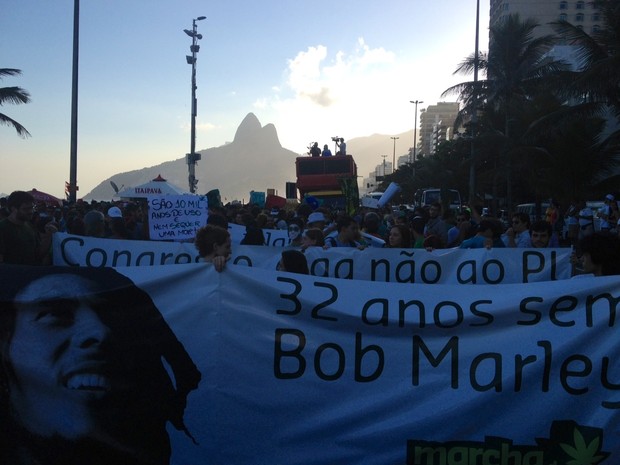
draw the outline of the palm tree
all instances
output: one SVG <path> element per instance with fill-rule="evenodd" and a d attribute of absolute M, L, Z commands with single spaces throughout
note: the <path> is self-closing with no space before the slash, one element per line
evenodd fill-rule
<path fill-rule="evenodd" d="M 0 106 L 4 105 L 5 103 L 18 104 L 30 103 L 30 94 L 25 90 L 19 87 L 0 87 Z M 0 124 L 2 124 L 14 127 L 20 137 L 24 138 L 30 136 L 30 133 L 19 123 L 3 113 L 0 113 Z M 0 79 L 5 76 L 13 76 L 21 74 L 21 70 L 8 68 L 0 68 Z"/>
<path fill-rule="evenodd" d="M 547 57 L 546 54 L 555 41 L 553 36 L 534 37 L 534 31 L 539 25 L 532 19 L 521 20 L 519 14 L 512 14 L 500 23 L 490 28 L 488 54 L 481 53 L 478 58 L 479 69 L 486 74 L 486 79 L 461 83 L 446 90 L 443 95 L 458 93 L 460 100 L 465 103 L 464 111 L 470 113 L 477 110 L 500 117 L 501 124 L 494 127 L 504 135 L 503 155 L 505 159 L 506 175 L 506 193 L 508 205 L 512 205 L 512 160 L 511 153 L 517 144 L 516 124 L 519 115 L 530 105 L 532 98 L 542 92 L 554 90 L 561 73 L 568 68 L 564 63 Z M 455 73 L 471 73 L 474 67 L 476 57 L 471 55 L 460 64 Z"/>

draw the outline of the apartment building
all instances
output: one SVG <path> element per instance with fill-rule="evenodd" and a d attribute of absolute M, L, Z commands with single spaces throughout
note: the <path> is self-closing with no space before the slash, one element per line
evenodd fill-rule
<path fill-rule="evenodd" d="M 423 154 L 427 156 L 435 153 L 438 144 L 445 140 L 449 140 L 453 138 L 453 127 L 459 111 L 459 102 L 438 102 L 437 104 L 428 106 L 426 109 L 422 109 L 420 113 L 420 124 L 418 153 Z"/>
<path fill-rule="evenodd" d="M 490 26 L 497 24 L 510 14 L 518 13 L 522 19 L 533 18 L 541 25 L 535 31 L 536 36 L 555 34 L 555 30 L 548 23 L 560 20 L 565 20 L 581 28 L 589 34 L 595 31 L 602 26 L 601 16 L 599 12 L 591 1 L 577 0 L 490 0 Z M 563 44 L 562 38 L 558 38 L 558 44 Z"/>

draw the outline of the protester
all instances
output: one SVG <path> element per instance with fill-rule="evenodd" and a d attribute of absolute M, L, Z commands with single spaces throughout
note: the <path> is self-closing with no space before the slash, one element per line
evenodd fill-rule
<path fill-rule="evenodd" d="M 209 213 L 206 224 L 215 225 L 213 226 L 218 226 L 226 230 L 228 229 L 228 220 L 226 216 L 226 215 L 218 213 Z"/>
<path fill-rule="evenodd" d="M 289 220 L 288 225 L 288 231 L 289 245 L 291 246 L 298 247 L 302 245 L 302 232 L 304 228 L 304 224 L 301 218 L 296 217 Z"/>
<path fill-rule="evenodd" d="M 537 248 L 541 248 L 554 247 L 551 244 L 552 239 L 553 231 L 551 224 L 545 220 L 540 220 L 535 222 L 531 224 L 530 232 L 532 247 Z"/>
<path fill-rule="evenodd" d="M 409 229 L 407 226 L 400 224 L 395 224 L 390 230 L 388 241 L 388 246 L 391 248 L 412 248 L 412 243 L 411 234 Z"/>
<path fill-rule="evenodd" d="M 594 233 L 594 211 L 584 202 L 580 203 L 581 208 L 578 213 L 579 231 L 578 239 L 581 239 Z"/>
<path fill-rule="evenodd" d="M 246 226 L 246 232 L 244 237 L 239 244 L 244 245 L 252 245 L 265 246 L 265 238 L 262 229 L 258 227 L 254 224 L 249 224 L 251 225 Z"/>
<path fill-rule="evenodd" d="M 384 240 L 385 238 L 381 232 L 382 224 L 381 218 L 376 212 L 372 211 L 365 214 L 363 220 L 363 232 L 379 239 Z"/>
<path fill-rule="evenodd" d="M 491 219 L 485 218 L 477 226 L 475 236 L 462 242 L 460 246 L 461 249 L 467 249 L 484 248 L 488 249 L 493 248 L 501 248 L 506 247 L 500 237 L 501 235 L 501 226 L 499 222 Z"/>
<path fill-rule="evenodd" d="M 105 217 L 101 211 L 95 210 L 91 210 L 85 214 L 83 219 L 84 225 L 84 235 L 92 237 L 97 237 L 102 238 L 105 234 Z"/>
<path fill-rule="evenodd" d="M 116 206 L 112 206 L 107 211 L 109 231 L 110 231 L 107 237 L 113 239 L 129 239 L 129 233 L 126 228 L 122 212 L 120 208 Z"/>
<path fill-rule="evenodd" d="M 592 274 L 595 276 L 601 276 L 620 275 L 620 237 L 602 232 L 597 232 L 580 240 L 576 248 L 575 256 L 571 257 L 571 261 L 575 264 L 581 263 L 581 272 L 587 274 Z"/>
<path fill-rule="evenodd" d="M 502 236 L 502 240 L 506 247 L 517 248 L 528 248 L 532 247 L 529 228 L 530 226 L 530 218 L 528 214 L 524 212 L 517 212 L 512 215 L 511 228 L 510 226 Z"/>
<path fill-rule="evenodd" d="M 293 273 L 304 274 L 309 274 L 308 264 L 305 255 L 301 252 L 297 250 L 284 250 L 281 254 L 281 259 L 278 264 L 277 269 L 279 271 L 284 271 Z"/>
<path fill-rule="evenodd" d="M 354 219 L 348 216 L 343 216 L 336 222 L 337 234 L 325 237 L 325 243 L 326 247 L 354 247 L 361 248 L 361 243 L 357 240 L 359 236 L 359 225 Z"/>
<path fill-rule="evenodd" d="M 451 248 L 460 246 L 463 241 L 472 237 L 475 233 L 474 229 L 476 225 L 471 220 L 471 215 L 468 209 L 462 209 L 456 216 L 456 224 L 448 230 L 448 242 L 447 246 Z"/>
<path fill-rule="evenodd" d="M 327 221 L 325 217 L 322 212 L 313 212 L 308 215 L 307 226 L 309 228 L 318 228 L 323 230 L 325 226 Z"/>
<path fill-rule="evenodd" d="M 426 221 L 424 217 L 418 216 L 414 216 L 411 221 L 411 231 L 413 242 L 413 248 L 424 248 L 424 239 L 425 241 L 424 230 Z"/>
<path fill-rule="evenodd" d="M 429 209 L 429 218 L 426 224 L 424 233 L 426 237 L 435 236 L 440 240 L 436 243 L 442 248 L 447 246 L 448 240 L 448 233 L 449 225 L 446 224 L 441 217 L 442 207 L 439 202 L 433 202 Z"/>
<path fill-rule="evenodd" d="M 207 225 L 196 232 L 195 245 L 202 260 L 208 263 L 212 263 L 217 271 L 221 271 L 224 269 L 226 262 L 230 257 L 232 252 L 231 247 L 231 240 L 230 233 L 226 230 L 220 227 L 212 225 Z"/>
<path fill-rule="evenodd" d="M 302 236 L 302 240 L 301 249 L 305 251 L 308 247 L 323 247 L 325 244 L 324 240 L 324 236 L 322 230 L 318 228 L 309 228 L 303 232 Z"/>
<path fill-rule="evenodd" d="M 183 419 L 188 394 L 197 388 L 201 374 L 148 295 L 112 268 L 58 267 L 51 272 L 47 267 L 30 268 L 10 266 L 9 270 L 3 269 L 5 279 L 0 290 L 0 416 L 0 463 L 9 465 L 168 465 L 172 455 L 167 423 L 191 437 Z"/>
<path fill-rule="evenodd" d="M 50 222 L 45 225 L 44 234 L 40 235 L 31 223 L 33 215 L 34 198 L 29 193 L 22 191 L 15 191 L 8 196 L 7 207 L 10 212 L 8 217 L 0 220 L 0 263 L 31 265 L 49 264 L 52 236 L 57 230 L 56 223 Z"/>
<path fill-rule="evenodd" d="M 600 219 L 600 227 L 601 231 L 609 231 L 616 224 L 613 220 L 613 212 L 611 204 L 615 202 L 615 196 L 611 194 L 606 194 L 604 201 L 604 206 L 599 209 L 597 215 Z"/>

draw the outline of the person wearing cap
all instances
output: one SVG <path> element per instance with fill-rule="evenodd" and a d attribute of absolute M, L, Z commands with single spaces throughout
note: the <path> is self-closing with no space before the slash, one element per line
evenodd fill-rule
<path fill-rule="evenodd" d="M 312 212 L 308 217 L 307 224 L 308 228 L 317 228 L 322 230 L 325 228 L 327 220 L 324 215 L 320 212 Z"/>
<path fill-rule="evenodd" d="M 113 239 L 130 239 L 127 231 L 125 225 L 122 212 L 120 208 L 116 206 L 113 206 L 108 209 L 107 214 L 108 220 L 109 232 L 106 237 Z"/>
<path fill-rule="evenodd" d="M 606 194 L 604 201 L 604 206 L 599 209 L 597 215 L 600 219 L 600 227 L 601 231 L 609 231 L 612 226 L 612 212 L 611 203 L 615 201 L 615 197 L 611 194 Z"/>

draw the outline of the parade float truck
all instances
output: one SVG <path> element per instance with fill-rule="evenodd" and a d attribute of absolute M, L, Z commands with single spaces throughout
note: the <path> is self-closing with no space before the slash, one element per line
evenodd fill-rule
<path fill-rule="evenodd" d="M 296 158 L 296 186 L 300 195 L 300 201 L 308 203 L 314 207 L 323 206 L 334 209 L 345 210 L 351 214 L 356 210 L 359 204 L 359 193 L 357 183 L 357 167 L 352 155 L 326 157 L 314 157 L 304 156 Z"/>

